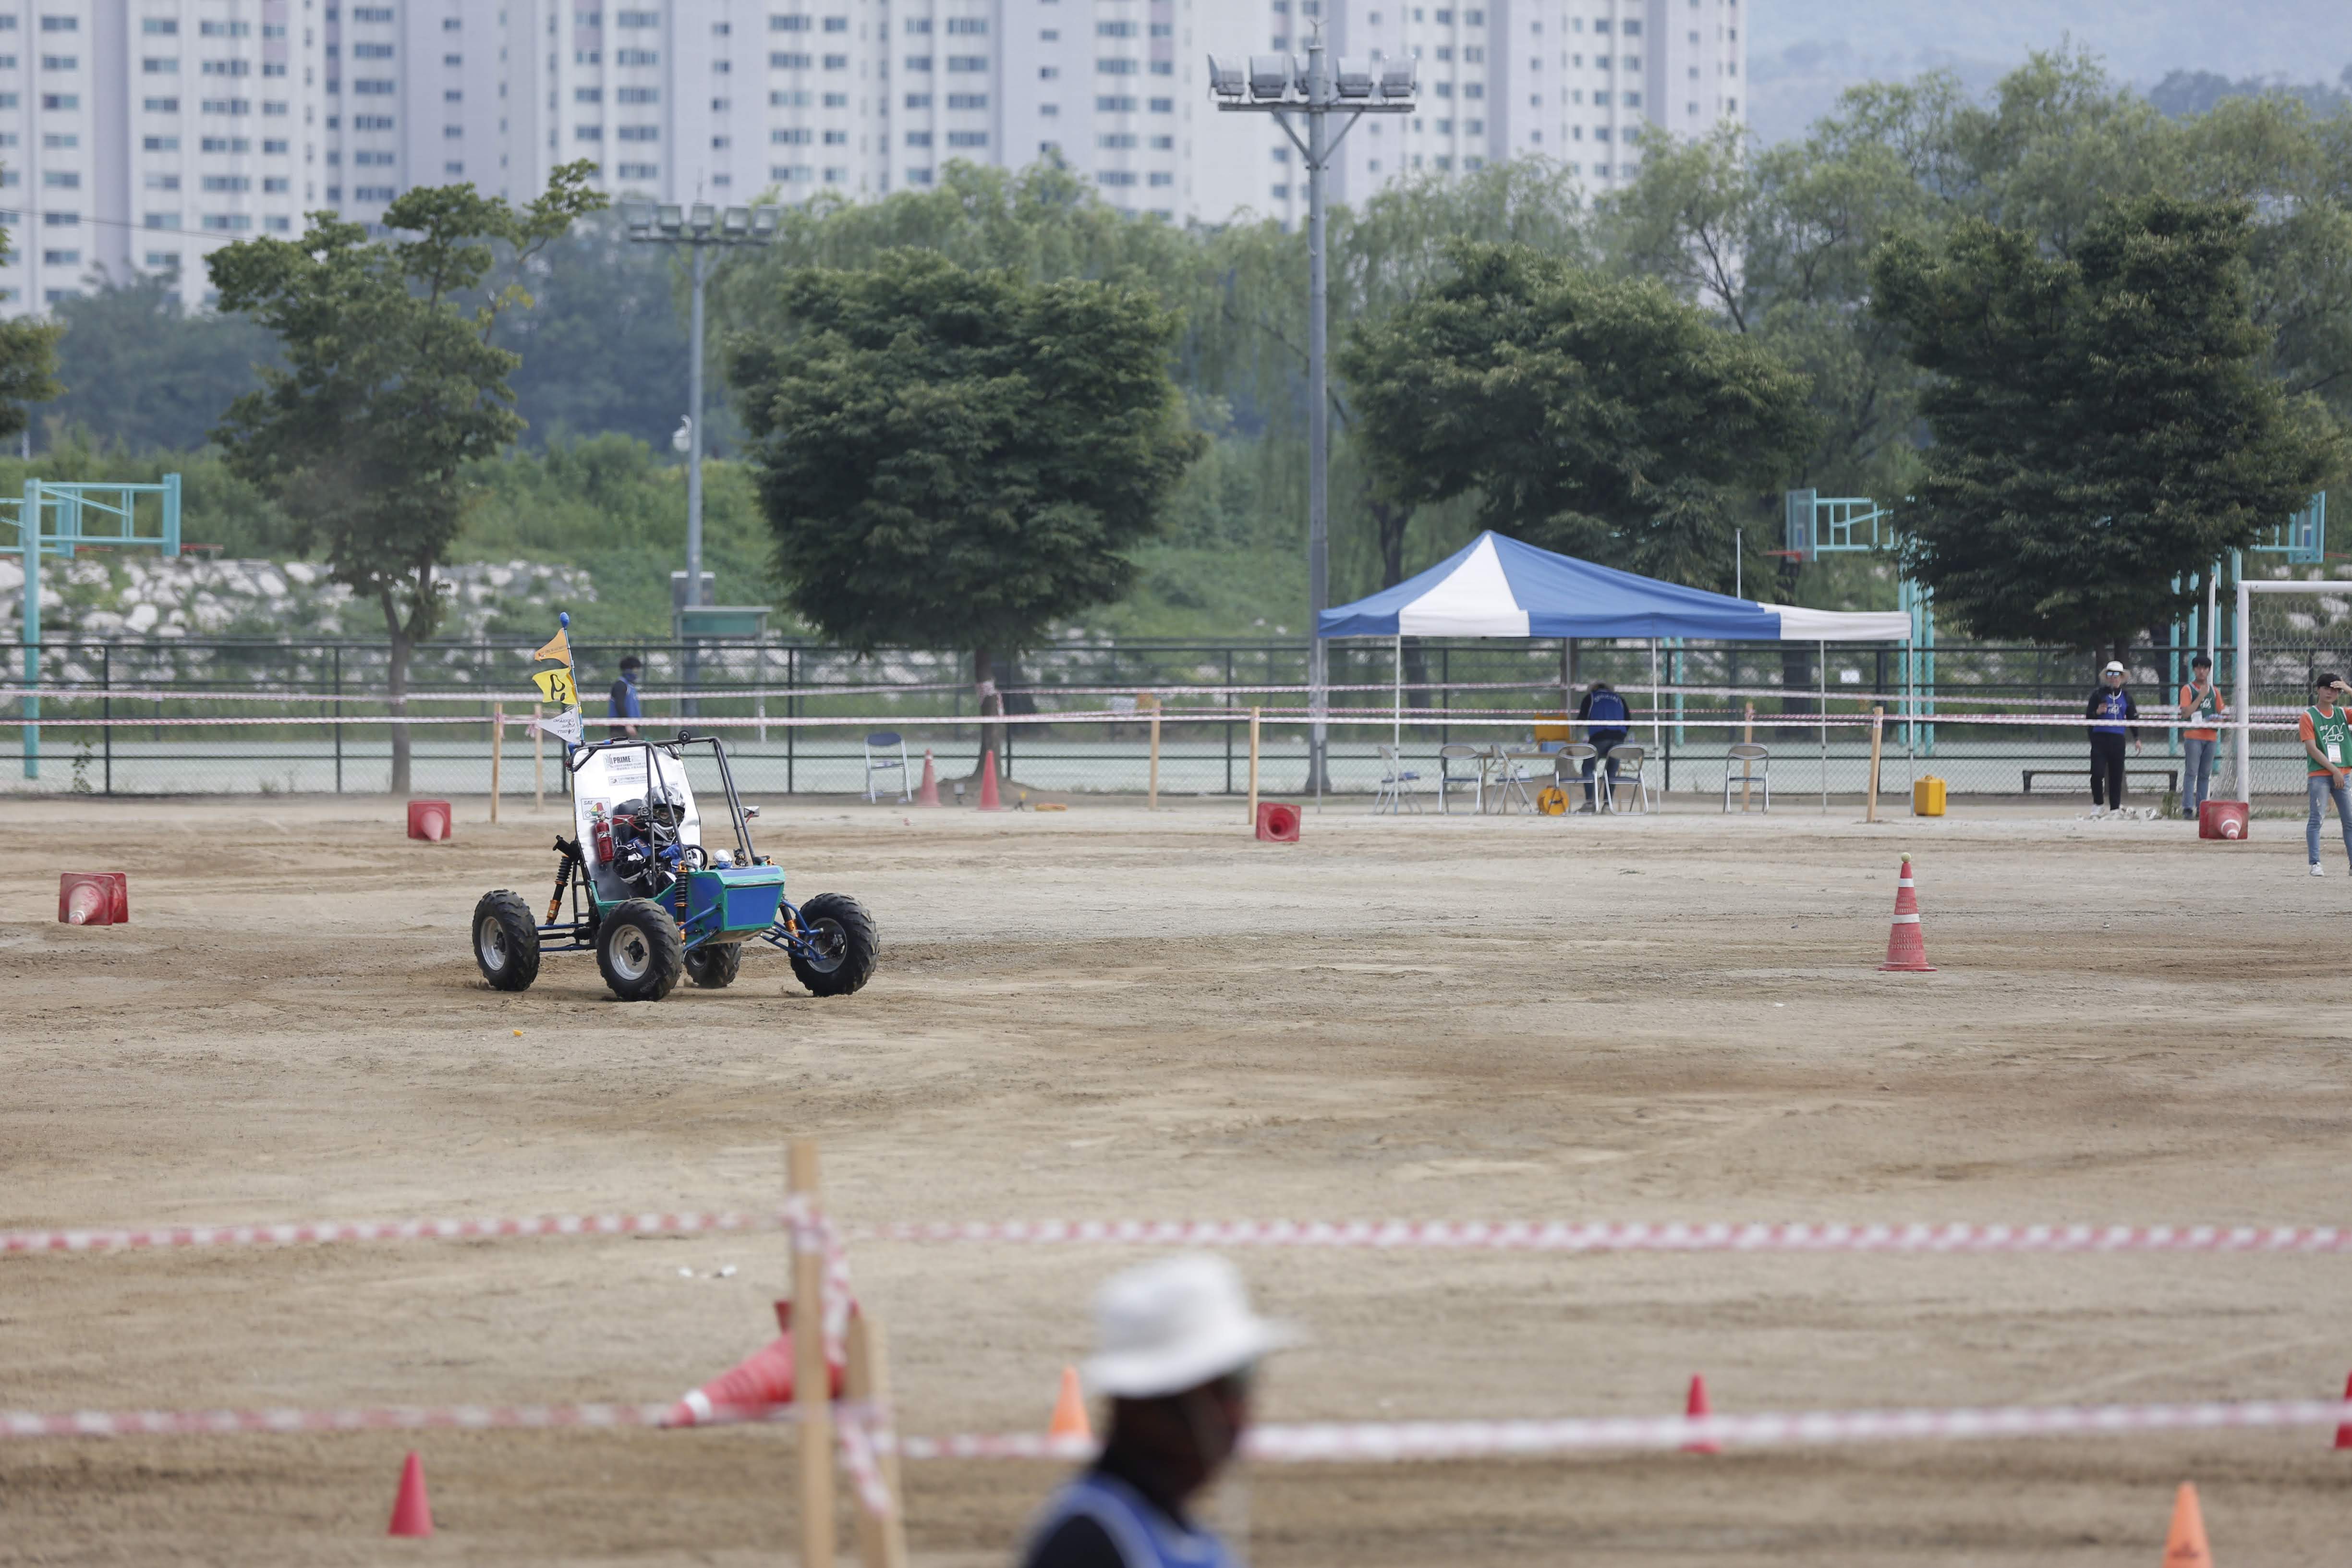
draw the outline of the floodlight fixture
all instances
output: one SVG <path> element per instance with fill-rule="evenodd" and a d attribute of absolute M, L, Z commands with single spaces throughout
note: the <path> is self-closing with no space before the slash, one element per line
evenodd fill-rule
<path fill-rule="evenodd" d="M 1208 56 L 1210 86 L 1214 94 L 1223 99 L 1238 99 L 1244 96 L 1246 84 L 1246 66 L 1244 61 L 1233 57 L 1223 57 L 1212 54 Z"/>
<path fill-rule="evenodd" d="M 741 240 L 749 237 L 751 226 L 751 216 L 748 207 L 730 206 L 723 213 L 723 230 L 727 237 L 732 240 Z"/>
<path fill-rule="evenodd" d="M 1385 59 L 1381 64 L 1380 88 L 1381 97 L 1388 100 L 1411 99 L 1416 92 L 1417 61 L 1409 56 Z"/>
<path fill-rule="evenodd" d="M 626 199 L 619 204 L 620 214 L 632 237 L 645 237 L 651 232 L 655 220 L 655 205 L 652 202 L 636 199 Z"/>
<path fill-rule="evenodd" d="M 764 205 L 751 208 L 751 234 L 754 241 L 761 243 L 772 240 L 778 230 L 778 210 L 772 205 Z"/>
<path fill-rule="evenodd" d="M 1374 79 L 1373 63 L 1366 58 L 1341 58 L 1337 63 L 1336 82 L 1339 96 L 1344 100 L 1362 100 L 1371 96 Z"/>
<path fill-rule="evenodd" d="M 1251 97 L 1261 101 L 1278 100 L 1286 97 L 1292 85 L 1293 70 L 1291 57 L 1285 55 L 1253 55 L 1249 57 L 1248 72 Z"/>
<path fill-rule="evenodd" d="M 691 207 L 688 225 L 698 237 L 707 235 L 713 229 L 716 217 L 716 210 L 712 204 L 705 202 L 696 202 Z"/>
<path fill-rule="evenodd" d="M 666 237 L 677 237 L 683 227 L 683 210 L 679 205 L 665 203 L 657 207 L 656 226 Z"/>

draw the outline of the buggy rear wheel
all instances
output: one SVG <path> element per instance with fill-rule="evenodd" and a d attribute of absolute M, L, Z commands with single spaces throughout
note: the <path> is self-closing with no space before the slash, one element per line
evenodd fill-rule
<path fill-rule="evenodd" d="M 529 906 L 520 895 L 508 889 L 485 894 L 478 902 L 473 918 L 473 947 L 478 968 L 492 989 L 518 993 L 530 987 L 538 976 L 541 956 L 537 929 Z"/>
<path fill-rule="evenodd" d="M 647 900 L 628 900 L 613 909 L 599 924 L 596 951 L 600 971 L 612 993 L 624 1001 L 660 1000 L 676 987 L 684 967 L 683 943 L 679 930 L 665 908 Z"/>
<path fill-rule="evenodd" d="M 708 943 L 687 953 L 683 961 L 686 973 L 699 988 L 717 989 L 728 987 L 737 978 L 744 947 L 739 942 L 720 944 Z"/>
<path fill-rule="evenodd" d="M 879 940 L 872 917 L 858 901 L 849 896 L 827 893 L 813 897 L 799 910 L 803 945 L 809 952 L 791 951 L 790 960 L 795 974 L 811 993 L 820 996 L 845 995 L 861 989 L 872 976 L 879 957 Z"/>

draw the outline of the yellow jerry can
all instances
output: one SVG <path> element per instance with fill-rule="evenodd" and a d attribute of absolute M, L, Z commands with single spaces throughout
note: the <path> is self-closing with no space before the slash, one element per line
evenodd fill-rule
<path fill-rule="evenodd" d="M 1947 784 L 1945 779 L 1933 775 L 1926 775 L 1915 781 L 1913 807 L 1915 816 L 1939 816 L 1946 815 Z"/>

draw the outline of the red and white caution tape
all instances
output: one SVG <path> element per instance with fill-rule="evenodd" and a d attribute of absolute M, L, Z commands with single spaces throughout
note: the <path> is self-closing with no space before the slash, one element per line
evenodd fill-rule
<path fill-rule="evenodd" d="M 898 1223 L 852 1230 L 854 1239 L 927 1243 L 975 1242 L 1246 1247 L 1269 1247 L 1388 1249 L 1523 1250 L 1557 1252 L 1675 1251 L 1937 1253 L 2261 1252 L 2299 1254 L 2352 1252 L 2352 1230 L 2332 1226 L 2279 1226 L 1918 1224 L 1912 1225 L 1414 1221 L 1317 1222 L 1240 1221 L 1084 1221 Z"/>
<path fill-rule="evenodd" d="M 1256 1426 L 1248 1433 L 1244 1447 L 1250 1458 L 1264 1462 L 1381 1462 L 1517 1457 L 1597 1450 L 1678 1450 L 1696 1444 L 1769 1447 L 1864 1442 L 2106 1436 L 2157 1432 L 2338 1426 L 2352 1422 L 2352 1401 L 2311 1400 L 2093 1406 L 2023 1406 L 1534 1420 L 1328 1424 Z M 1084 1459 L 1095 1451 L 1086 1439 L 1023 1433 L 899 1438 L 898 1449 L 905 1458 Z"/>
<path fill-rule="evenodd" d="M 1379 1462 L 1518 1457 L 1583 1451 L 1679 1449 L 1696 1444 L 1774 1448 L 1845 1443 L 2116 1436 L 2148 1433 L 2345 1426 L 2352 1424 L 2352 1401 L 2312 1399 L 2151 1405 L 1971 1407 L 1482 1421 L 1339 1423 L 1257 1426 L 1244 1440 L 1249 1457 L 1265 1462 Z M 351 1432 L 373 1430 L 660 1427 L 670 1405 L 660 1403 L 165 1411 L 0 1412 L 0 1437 L 27 1438 Z M 841 1432 L 859 1435 L 846 1459 L 861 1489 L 882 1486 L 874 1452 L 894 1450 L 904 1459 L 1084 1459 L 1096 1450 L 1088 1439 L 1029 1433 L 896 1436 L 854 1405 L 836 1406 Z M 725 1413 L 737 1421 L 791 1421 L 792 1405 Z M 887 1487 L 868 1503 L 889 1508 Z"/>
<path fill-rule="evenodd" d="M 2352 1252 L 2352 1229 L 2332 1226 L 1664 1222 L 1146 1220 L 912 1222 L 845 1226 L 812 1213 L 804 1220 L 809 1243 L 827 1254 L 829 1311 L 845 1330 L 850 1293 L 845 1242 L 964 1243 L 1581 1252 L 1670 1251 L 1948 1254 L 2143 1252 L 2312 1255 Z M 747 1232 L 792 1228 L 802 1210 L 790 1206 L 768 1213 L 620 1213 L 509 1218 L 324 1221 L 0 1231 L 0 1254 L 116 1251 L 152 1248 Z"/>
<path fill-rule="evenodd" d="M 877 1458 L 877 1448 L 892 1448 L 898 1446 L 884 1414 L 878 1410 L 845 1404 L 835 1406 L 840 1451 L 864 1510 L 875 1518 L 886 1518 L 894 1511 L 894 1500 Z"/>
<path fill-rule="evenodd" d="M 780 1213 L 653 1213 L 549 1215 L 518 1218 L 332 1221 L 0 1231 L 0 1254 L 47 1252 L 97 1252 L 162 1248 L 440 1240 L 478 1240 L 520 1237 L 677 1235 L 782 1229 L 786 1216 Z"/>
<path fill-rule="evenodd" d="M 0 1410 L 0 1436 L 21 1438 L 158 1435 L 182 1436 L 365 1431 L 369 1430 L 660 1427 L 673 1402 L 639 1404 L 608 1404 L 352 1407 L 333 1409 L 265 1408 L 193 1411 L 79 1411 L 50 1414 Z"/>

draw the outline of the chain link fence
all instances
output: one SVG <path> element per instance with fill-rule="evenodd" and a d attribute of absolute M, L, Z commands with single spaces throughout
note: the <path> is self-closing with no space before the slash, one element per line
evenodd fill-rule
<path fill-rule="evenodd" d="M 1378 748 L 1392 743 L 1426 790 L 1441 744 L 1523 745 L 1596 679 L 1615 685 L 1633 711 L 1633 739 L 1652 747 L 1651 784 L 1675 794 L 1720 795 L 1728 742 L 1749 736 L 1769 748 L 1777 795 L 1856 795 L 1866 787 L 1872 708 L 1885 710 L 1884 789 L 1933 772 L 1956 794 L 2083 794 L 2088 767 L 2081 715 L 2100 659 L 2063 649 L 1981 644 L 1936 647 L 1612 641 L 1452 642 L 1335 641 L 1329 665 L 1329 793 L 1369 796 L 1387 769 Z M 1250 710 L 1261 711 L 1260 788 L 1268 795 L 1309 795 L 1306 642 L 1061 642 L 995 665 L 1005 720 L 984 730 L 969 655 L 916 650 L 856 651 L 803 643 L 574 644 L 591 736 L 604 733 L 605 692 L 625 653 L 644 660 L 640 689 L 649 733 L 712 729 L 725 737 L 739 782 L 751 794 L 857 795 L 868 788 L 869 733 L 900 735 L 916 775 L 929 749 L 944 781 L 975 776 L 983 744 L 1001 743 L 1001 768 L 1015 787 L 1057 793 L 1141 793 L 1150 781 L 1152 709 L 1159 706 L 1159 788 L 1166 795 L 1237 795 L 1248 789 Z M 383 792 L 391 783 L 394 720 L 384 644 L 125 639 L 42 647 L 37 776 L 12 779 L 15 789 L 101 794 Z M 491 786 L 493 709 L 504 708 L 499 786 L 509 796 L 562 788 L 558 744 L 531 738 L 530 642 L 426 644 L 412 655 L 406 708 L 416 794 L 484 794 Z M 2154 645 L 2132 651 L 2133 688 L 2146 715 L 2166 718 L 2194 647 Z M 2300 794 L 2302 771 L 2290 721 L 2256 733 L 2254 779 L 2260 794 Z M 2131 765 L 2131 791 L 2151 796 L 2179 783 L 2178 731 L 2156 725 Z M 19 684 L 0 712 L 0 744 L 26 745 Z M 2322 652 L 2352 667 L 2352 648 Z"/>

